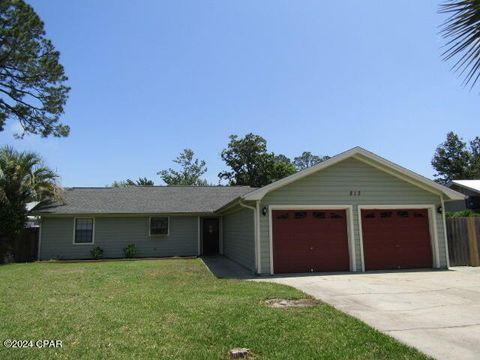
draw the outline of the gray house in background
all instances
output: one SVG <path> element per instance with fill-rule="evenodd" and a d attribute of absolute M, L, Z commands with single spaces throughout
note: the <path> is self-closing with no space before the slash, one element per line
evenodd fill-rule
<path fill-rule="evenodd" d="M 446 207 L 447 211 L 461 211 L 466 209 L 470 209 L 476 211 L 480 211 L 480 180 L 454 180 L 449 184 L 449 188 L 450 188 L 465 195 L 465 200 L 453 201 Z"/>
<path fill-rule="evenodd" d="M 193 256 L 222 254 L 258 274 L 323 271 L 361 271 L 377 269 L 420 268 L 448 268 L 448 250 L 443 209 L 446 200 L 462 200 L 464 195 L 425 178 L 361 148 L 356 147 L 319 164 L 261 188 L 239 187 L 137 187 L 115 188 L 65 188 L 62 202 L 48 206 L 39 205 L 33 213 L 41 217 L 39 259 L 89 259 L 92 247 L 101 246 L 108 258 L 122 257 L 122 249 L 129 244 L 136 244 L 139 257 Z"/>

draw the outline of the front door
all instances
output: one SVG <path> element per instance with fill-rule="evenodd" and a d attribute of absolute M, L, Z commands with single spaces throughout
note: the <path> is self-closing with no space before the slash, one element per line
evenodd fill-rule
<path fill-rule="evenodd" d="M 214 255 L 219 253 L 219 218 L 204 218 L 203 221 L 203 255 Z"/>

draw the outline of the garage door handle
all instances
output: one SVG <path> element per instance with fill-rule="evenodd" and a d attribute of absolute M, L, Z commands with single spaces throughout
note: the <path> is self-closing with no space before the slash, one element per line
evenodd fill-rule
<path fill-rule="evenodd" d="M 313 250 L 314 248 L 315 247 L 310 247 L 310 250 Z"/>

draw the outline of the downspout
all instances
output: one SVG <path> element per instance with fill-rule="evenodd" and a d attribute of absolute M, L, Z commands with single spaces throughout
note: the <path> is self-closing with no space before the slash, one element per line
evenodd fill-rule
<path fill-rule="evenodd" d="M 254 243 L 257 244 L 257 230 L 256 232 L 257 226 L 257 218 L 256 214 L 257 210 L 256 207 L 244 204 L 240 199 L 239 201 L 239 205 L 245 208 L 253 210 L 254 228 Z M 257 252 L 257 248 L 255 245 L 255 262 L 256 272 L 259 273 L 260 268 L 259 270 L 258 263 L 259 255 Z"/>
<path fill-rule="evenodd" d="M 448 239 L 446 221 L 446 216 L 445 205 L 443 195 L 441 195 L 441 199 L 442 217 L 443 224 L 445 243 L 446 258 L 447 264 L 447 270 L 450 266 L 449 257 L 448 243 Z"/>
<path fill-rule="evenodd" d="M 41 249 L 42 231 L 42 227 L 43 217 L 40 216 L 39 225 L 38 242 L 37 259 L 37 261 L 40 261 Z"/>

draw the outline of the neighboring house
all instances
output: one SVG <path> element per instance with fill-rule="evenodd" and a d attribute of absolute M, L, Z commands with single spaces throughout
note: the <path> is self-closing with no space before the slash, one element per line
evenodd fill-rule
<path fill-rule="evenodd" d="M 136 244 L 139 257 L 188 256 L 222 254 L 259 274 L 320 271 L 362 271 L 376 269 L 421 268 L 448 268 L 448 252 L 443 210 L 445 200 L 461 200 L 463 195 L 384 159 L 361 148 L 356 147 L 312 167 L 258 189 L 246 187 L 174 187 L 79 188 L 65 189 L 63 203 L 35 209 L 34 214 L 41 216 L 40 259 L 90 259 L 90 250 L 96 246 L 102 247 L 109 258 L 122 257 L 122 249 L 129 244 Z"/>
<path fill-rule="evenodd" d="M 476 211 L 480 211 L 480 180 L 453 180 L 449 185 L 450 188 L 465 195 L 466 199 L 463 201 L 453 201 L 446 206 L 447 211 L 461 211 L 466 209 L 470 209 Z"/>
<path fill-rule="evenodd" d="M 25 228 L 38 228 L 39 226 L 39 220 L 37 216 L 27 216 L 27 220 L 25 224 Z M 35 202 L 30 202 L 26 204 L 26 208 L 27 212 L 29 212 L 35 208 L 39 203 L 38 201 L 33 201 Z"/>

